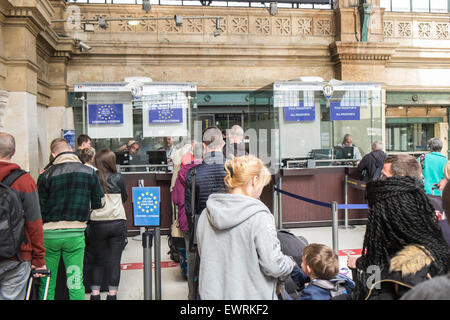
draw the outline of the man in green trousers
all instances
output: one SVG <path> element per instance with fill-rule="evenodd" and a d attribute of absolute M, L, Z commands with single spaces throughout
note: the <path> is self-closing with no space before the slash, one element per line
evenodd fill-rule
<path fill-rule="evenodd" d="M 52 275 L 49 286 L 47 299 L 53 300 L 55 293 L 56 277 L 61 254 L 66 268 L 69 297 L 72 300 L 85 300 L 85 289 L 83 283 L 83 264 L 85 244 L 84 232 L 89 218 L 91 209 L 98 209 L 103 206 L 102 201 L 104 193 L 96 173 L 93 169 L 82 164 L 77 155 L 72 150 L 69 144 L 65 139 L 58 138 L 52 141 L 50 149 L 54 160 L 52 165 L 39 176 L 37 184 L 44 230 L 44 246 L 46 250 L 45 262 Z M 40 295 L 41 299 L 44 294 L 45 281 L 41 281 Z"/>

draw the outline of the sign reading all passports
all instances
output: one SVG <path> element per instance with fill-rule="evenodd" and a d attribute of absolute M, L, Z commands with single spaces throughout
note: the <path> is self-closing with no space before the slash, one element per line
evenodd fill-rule
<path fill-rule="evenodd" d="M 124 120 L 123 119 L 123 104 L 89 104 L 88 108 L 88 112 L 89 124 L 123 124 Z"/>
<path fill-rule="evenodd" d="M 160 227 L 160 187 L 132 187 L 133 203 L 133 225 L 136 227 Z"/>
<path fill-rule="evenodd" d="M 310 106 L 304 106 L 304 102 L 300 102 L 299 106 L 290 106 L 284 107 L 284 121 L 287 122 L 313 121 L 315 120 L 315 107 L 314 105 Z"/>
<path fill-rule="evenodd" d="M 183 123 L 183 109 L 179 107 L 175 107 L 170 104 L 165 103 L 159 104 L 151 105 L 149 111 L 149 123 Z"/>
<path fill-rule="evenodd" d="M 343 105 L 342 106 L 340 102 L 330 102 L 330 119 L 333 120 L 360 120 L 360 106 L 347 106 Z"/>

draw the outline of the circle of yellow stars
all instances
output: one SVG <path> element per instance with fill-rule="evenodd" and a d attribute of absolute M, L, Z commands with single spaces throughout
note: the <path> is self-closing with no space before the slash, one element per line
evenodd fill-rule
<path fill-rule="evenodd" d="M 158 115 L 160 119 L 167 120 L 171 119 L 174 115 L 174 113 L 173 109 L 169 106 L 168 108 L 158 109 Z"/>
<path fill-rule="evenodd" d="M 156 201 L 157 197 L 152 193 L 146 192 L 145 193 L 141 193 L 141 194 L 138 198 L 137 204 L 140 211 L 144 213 L 152 213 L 156 208 L 157 210 L 158 201 Z M 141 201 L 144 197 L 148 197 L 149 195 L 152 200 L 153 200 L 153 206 L 145 206 L 141 205 Z"/>
<path fill-rule="evenodd" d="M 114 118 L 114 111 L 111 105 L 102 105 L 98 108 L 97 115 L 98 113 L 98 118 L 102 120 L 110 120 Z"/>

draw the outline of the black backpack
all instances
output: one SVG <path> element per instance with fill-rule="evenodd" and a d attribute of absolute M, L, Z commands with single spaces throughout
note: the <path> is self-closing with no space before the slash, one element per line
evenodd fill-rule
<path fill-rule="evenodd" d="M 21 199 L 18 192 L 10 187 L 20 176 L 26 173 L 24 170 L 13 170 L 0 184 L 0 259 L 8 259 L 16 255 L 21 261 L 20 250 L 21 245 L 26 239 L 24 230 L 25 220 Z"/>

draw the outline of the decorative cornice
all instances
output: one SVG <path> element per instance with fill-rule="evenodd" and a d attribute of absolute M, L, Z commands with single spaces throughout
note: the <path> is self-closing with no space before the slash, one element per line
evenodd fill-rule
<path fill-rule="evenodd" d="M 347 43 L 340 42 L 335 42 L 330 45 L 330 50 L 332 61 L 337 62 L 365 61 L 370 61 L 379 62 L 383 63 L 390 60 L 394 53 L 398 45 L 397 43 L 376 43 L 346 42 Z"/>

